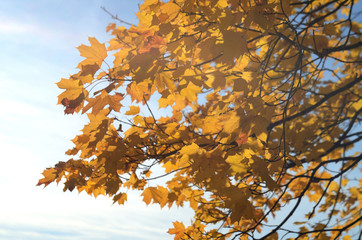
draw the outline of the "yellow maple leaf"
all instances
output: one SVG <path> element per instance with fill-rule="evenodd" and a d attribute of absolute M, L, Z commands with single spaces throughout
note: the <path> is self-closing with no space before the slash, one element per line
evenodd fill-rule
<path fill-rule="evenodd" d="M 164 20 L 160 22 L 162 22 L 166 21 L 168 19 L 172 19 L 179 13 L 180 7 L 176 4 L 171 1 L 169 1 L 161 6 L 160 9 L 162 13 L 163 15 L 164 13 L 163 19 Z"/>
<path fill-rule="evenodd" d="M 99 42 L 96 38 L 90 37 L 88 39 L 91 45 L 92 46 L 80 45 L 78 48 L 79 51 L 81 56 L 87 58 L 81 62 L 77 67 L 81 69 L 83 65 L 89 65 L 96 64 L 100 67 L 102 65 L 103 61 L 107 56 L 107 50 L 104 44 L 99 43 Z"/>
<path fill-rule="evenodd" d="M 174 228 L 170 228 L 168 232 L 170 234 L 175 234 L 174 240 L 176 240 L 181 239 L 184 235 L 185 227 L 183 223 L 181 222 L 175 221 L 177 222 L 173 222 L 173 224 Z"/>
<path fill-rule="evenodd" d="M 166 161 L 162 166 L 164 169 L 165 167 L 165 172 L 168 173 L 172 171 L 177 169 L 178 168 L 174 161 L 170 160 Z"/>
<path fill-rule="evenodd" d="M 65 89 L 65 91 L 58 96 L 58 104 L 60 104 L 61 103 L 63 99 L 67 98 L 69 100 L 73 100 L 75 99 L 85 91 L 83 85 L 80 84 L 80 80 L 75 80 L 71 78 L 70 79 L 66 79 L 62 78 L 60 82 L 57 83 L 57 86 L 62 89 Z"/>
<path fill-rule="evenodd" d="M 187 86 L 180 91 L 180 95 L 184 97 L 189 100 L 189 101 L 194 102 L 197 100 L 197 94 L 201 92 L 201 88 L 190 81 Z"/>
<path fill-rule="evenodd" d="M 182 168 L 183 167 L 190 165 L 192 163 L 191 160 L 194 156 L 203 152 L 204 152 L 197 144 L 193 143 L 191 145 L 187 145 L 182 148 L 179 152 L 181 155 L 181 157 L 178 163 L 178 167 Z"/>
<path fill-rule="evenodd" d="M 123 98 L 123 94 L 117 93 L 114 95 L 109 95 L 104 89 L 101 94 L 94 98 L 87 99 L 88 103 L 83 109 L 82 113 L 88 112 L 87 111 L 91 108 L 92 108 L 92 112 L 93 114 L 97 114 L 107 105 L 109 105 L 110 109 L 119 112 L 122 105 L 120 102 Z"/>
<path fill-rule="evenodd" d="M 125 193 L 120 193 L 118 194 L 113 197 L 113 201 L 115 201 L 112 203 L 118 202 L 119 206 L 120 205 L 124 204 L 127 200 L 127 194 Z"/>
<path fill-rule="evenodd" d="M 223 47 L 224 52 L 223 53 L 223 57 L 226 61 L 230 61 L 233 62 L 234 58 L 238 58 L 244 54 L 247 50 L 247 43 L 244 37 L 244 33 L 240 32 L 232 31 L 228 30 L 223 32 L 223 38 L 224 42 Z"/>
<path fill-rule="evenodd" d="M 42 174 L 45 177 L 41 179 L 40 179 L 37 184 L 37 186 L 41 186 L 39 185 L 44 184 L 44 188 L 45 187 L 55 180 L 57 176 L 56 173 L 57 173 L 56 169 L 52 168 L 47 168 L 49 169 L 44 170 Z"/>
<path fill-rule="evenodd" d="M 141 195 L 142 197 L 143 195 L 143 200 L 148 206 L 153 200 L 153 203 L 158 203 L 162 208 L 167 202 L 168 198 L 167 198 L 169 191 L 165 188 L 161 186 L 157 186 L 159 187 L 149 187 L 145 189 Z"/>
<path fill-rule="evenodd" d="M 226 160 L 225 161 L 229 164 L 233 174 L 237 174 L 244 175 L 247 171 L 247 167 L 246 165 L 242 163 L 243 158 L 241 155 L 237 154 L 236 155 L 228 156 Z"/>
<path fill-rule="evenodd" d="M 238 114 L 235 112 L 230 113 L 232 114 L 226 115 L 225 116 L 225 120 L 223 125 L 224 125 L 223 131 L 228 134 L 230 134 L 238 129 L 240 125 L 240 117 L 236 115 Z"/>
<path fill-rule="evenodd" d="M 140 112 L 140 108 L 137 106 L 131 106 L 129 107 L 130 109 L 124 114 L 129 115 L 135 115 L 139 113 Z"/>

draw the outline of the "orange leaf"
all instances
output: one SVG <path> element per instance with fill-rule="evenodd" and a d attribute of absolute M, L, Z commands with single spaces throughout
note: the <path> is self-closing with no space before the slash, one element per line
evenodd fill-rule
<path fill-rule="evenodd" d="M 188 100 L 193 102 L 197 100 L 197 94 L 201 92 L 201 88 L 200 87 L 196 85 L 191 82 L 189 82 L 187 86 L 188 87 L 183 88 L 180 92 L 181 96 L 182 96 L 188 99 Z"/>
<path fill-rule="evenodd" d="M 78 48 L 79 51 L 81 56 L 87 58 L 81 62 L 78 66 L 78 68 L 80 68 L 84 65 L 91 65 L 96 63 L 99 67 L 102 65 L 103 61 L 107 56 L 107 51 L 105 45 L 100 43 L 99 42 L 96 38 L 90 37 L 88 39 L 91 45 L 92 46 L 80 45 Z"/>
<path fill-rule="evenodd" d="M 165 205 L 168 199 L 168 195 L 169 191 L 165 188 L 161 186 L 157 186 L 159 187 L 149 187 L 145 189 L 141 195 L 143 196 L 143 200 L 148 206 L 151 202 L 152 199 L 153 203 L 157 203 L 160 204 L 161 208 Z"/>
<path fill-rule="evenodd" d="M 85 91 L 83 85 L 81 85 L 80 80 L 75 80 L 71 78 L 70 79 L 66 79 L 62 78 L 60 82 L 57 83 L 57 86 L 62 89 L 65 89 L 65 91 L 58 96 L 58 104 L 60 104 L 61 103 L 63 99 L 67 98 L 69 100 L 73 100 L 75 99 Z"/>
<path fill-rule="evenodd" d="M 113 198 L 113 203 L 118 202 L 119 206 L 120 205 L 124 204 L 127 200 L 127 194 L 125 193 L 120 193 L 116 195 Z"/>
<path fill-rule="evenodd" d="M 140 108 L 137 106 L 130 106 L 130 110 L 129 110 L 124 114 L 129 115 L 135 115 L 139 113 L 140 112 Z"/>
<path fill-rule="evenodd" d="M 109 105 L 111 109 L 117 112 L 119 112 L 122 105 L 120 102 L 123 98 L 123 94 L 117 93 L 114 95 L 109 95 L 104 89 L 101 94 L 94 98 L 87 99 L 88 103 L 83 109 L 82 113 L 84 113 L 90 109 L 91 107 L 92 109 L 92 113 L 94 114 L 98 114 L 98 112 L 102 110 L 107 105 Z"/>
<path fill-rule="evenodd" d="M 44 184 L 44 188 L 45 187 L 55 180 L 57 177 L 56 173 L 58 172 L 53 168 L 49 168 L 45 170 L 44 170 L 42 174 L 45 177 L 41 179 L 40 179 L 37 184 L 37 186 L 39 186 L 43 184 Z"/>
<path fill-rule="evenodd" d="M 174 228 L 170 228 L 168 232 L 170 234 L 175 234 L 174 240 L 176 240 L 181 239 L 184 235 L 185 227 L 183 223 L 181 222 L 176 221 L 174 222 L 173 223 Z"/>

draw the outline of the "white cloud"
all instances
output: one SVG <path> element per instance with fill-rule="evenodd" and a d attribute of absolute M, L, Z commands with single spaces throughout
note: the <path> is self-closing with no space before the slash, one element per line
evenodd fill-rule
<path fill-rule="evenodd" d="M 52 48 L 63 49 L 70 46 L 75 47 L 82 41 L 84 41 L 84 37 L 81 33 L 77 35 L 74 31 L 71 31 L 75 29 L 55 28 L 48 25 L 40 22 L 36 19 L 33 19 L 27 22 L 26 20 L 22 19 L 15 19 L 4 14 L 0 12 L 1 17 L 0 18 L 0 39 L 4 39 L 13 44 L 31 45 L 44 48 Z"/>
<path fill-rule="evenodd" d="M 41 32 L 40 29 L 38 29 L 36 25 L 31 24 L 17 21 L 17 20 L 1 17 L 0 20 L 1 24 L 0 25 L 0 34 L 6 35 L 9 34 L 13 35 L 16 34 L 38 34 Z"/>

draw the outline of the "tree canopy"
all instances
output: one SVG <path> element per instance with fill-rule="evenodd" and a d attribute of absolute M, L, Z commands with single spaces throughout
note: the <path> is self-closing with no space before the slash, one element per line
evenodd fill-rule
<path fill-rule="evenodd" d="M 146 0 L 139 8 L 137 25 L 128 26 L 120 19 L 106 28 L 113 38 L 104 44 L 93 38 L 89 38 L 90 45 L 79 45 L 80 55 L 85 58 L 78 66 L 79 72 L 57 83 L 58 87 L 64 90 L 58 97 L 58 104 L 65 106 L 65 114 L 87 114 L 89 121 L 80 134 L 73 139 L 74 147 L 66 152 L 70 159 L 45 170 L 37 185 L 64 182 L 64 191 L 76 189 L 94 196 L 107 195 L 120 205 L 127 201 L 127 189 L 139 190 L 145 204 L 158 204 L 162 207 L 190 206 L 195 214 L 191 224 L 175 221 L 168 232 L 176 239 L 308 239 L 356 239 L 361 236 L 362 182 L 360 176 L 362 154 L 352 147 L 362 139 L 361 120 L 362 103 L 361 74 L 361 28 L 354 0 L 174 0 L 164 2 L 157 0 Z M 165 179 L 164 184 L 156 185 L 154 179 Z M 157 109 L 165 109 L 169 113 L 160 116 Z"/>

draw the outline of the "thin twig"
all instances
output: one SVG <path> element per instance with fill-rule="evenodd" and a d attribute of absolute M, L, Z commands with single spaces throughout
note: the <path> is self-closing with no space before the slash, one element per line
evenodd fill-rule
<path fill-rule="evenodd" d="M 122 23 L 130 26 L 134 25 L 134 24 L 127 22 L 123 20 L 119 19 L 117 15 L 114 15 L 107 10 L 104 6 L 101 6 L 101 9 L 111 16 L 112 18 Z"/>

